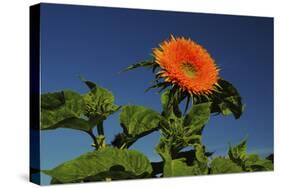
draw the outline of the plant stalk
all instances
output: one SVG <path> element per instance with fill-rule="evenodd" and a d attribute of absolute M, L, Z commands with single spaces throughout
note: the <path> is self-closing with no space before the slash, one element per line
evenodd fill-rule
<path fill-rule="evenodd" d="M 102 122 L 98 124 L 97 127 L 97 131 L 99 135 L 104 135 L 104 133 L 103 122 Z"/>
<path fill-rule="evenodd" d="M 98 143 L 96 137 L 92 132 L 93 131 L 86 131 L 86 132 L 93 140 L 95 148 L 98 149 Z"/>

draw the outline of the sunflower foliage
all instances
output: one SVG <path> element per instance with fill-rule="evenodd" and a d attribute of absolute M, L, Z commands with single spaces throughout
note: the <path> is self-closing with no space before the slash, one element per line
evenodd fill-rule
<path fill-rule="evenodd" d="M 80 94 L 73 91 L 66 90 L 50 93 L 41 94 L 41 130 L 53 130 L 62 128 L 66 128 L 84 132 L 88 134 L 93 140 L 93 150 L 81 155 L 74 159 L 65 162 L 52 169 L 42 170 L 41 173 L 44 173 L 52 177 L 51 184 L 71 183 L 82 182 L 159 177 L 167 177 L 225 173 L 243 172 L 264 171 L 273 169 L 273 161 L 266 159 L 261 159 L 257 154 L 246 154 L 246 140 L 235 146 L 230 146 L 227 156 L 218 157 L 212 158 L 213 153 L 206 151 L 206 148 L 202 142 L 202 133 L 209 120 L 212 113 L 220 113 L 224 115 L 233 114 L 235 117 L 237 102 L 234 111 L 230 102 L 228 106 L 215 104 L 211 97 L 200 101 L 196 101 L 192 98 L 188 99 L 189 95 L 173 88 L 163 91 L 161 95 L 162 113 L 157 112 L 152 109 L 143 106 L 131 105 L 126 105 L 120 106 L 114 103 L 114 95 L 109 91 L 88 80 L 83 80 L 90 91 L 84 94 Z M 145 155 L 138 151 L 129 148 L 139 139 L 155 131 L 159 131 L 161 135 L 159 142 L 155 149 L 162 159 L 162 162 L 152 162 Z M 120 125 L 124 132 L 119 133 L 111 143 L 107 142 L 103 129 L 104 123 L 108 117 L 119 111 Z M 181 109 L 179 104 L 185 100 L 193 101 L 193 104 L 189 104 L 188 112 L 183 112 L 187 109 Z M 230 93 L 232 97 L 238 93 L 234 88 Z M 97 135 L 94 134 L 94 129 L 97 129 Z M 220 109 L 228 109 L 227 113 Z M 223 95 L 227 98 L 226 94 L 219 93 Z M 221 103 L 226 100 L 220 100 Z M 185 148 L 193 148 L 188 150 Z"/>
<path fill-rule="evenodd" d="M 117 105 L 113 94 L 108 90 L 88 80 L 82 79 L 83 83 L 88 87 L 89 91 L 83 94 L 74 91 L 66 90 L 41 94 L 41 130 L 54 130 L 64 128 L 82 131 L 92 139 L 92 150 L 73 159 L 65 162 L 51 169 L 45 169 L 40 172 L 52 177 L 51 184 L 71 183 L 97 181 L 105 181 L 129 179 L 137 179 L 157 177 L 166 177 L 200 175 L 244 172 L 267 171 L 273 170 L 273 154 L 264 159 L 255 154 L 248 154 L 246 139 L 234 146 L 230 145 L 227 156 L 214 156 L 213 152 L 208 150 L 202 140 L 202 134 L 212 115 L 233 115 L 235 119 L 239 119 L 243 113 L 244 105 L 237 89 L 229 82 L 220 78 L 211 93 L 195 94 L 181 87 L 175 83 L 166 81 L 159 72 L 163 69 L 152 59 L 128 66 L 125 71 L 144 67 L 150 69 L 155 76 L 154 84 L 146 90 L 158 89 L 162 108 L 161 112 L 139 105 Z M 139 151 L 129 148 L 138 140 L 154 132 L 160 132 L 159 142 L 155 147 L 155 152 L 161 157 L 162 161 L 156 162 L 150 161 L 148 157 Z M 119 124 L 122 130 L 112 141 L 108 141 L 103 126 L 115 126 Z M 119 123 L 112 125 L 106 125 L 107 118 L 114 114 L 119 116 Z"/>

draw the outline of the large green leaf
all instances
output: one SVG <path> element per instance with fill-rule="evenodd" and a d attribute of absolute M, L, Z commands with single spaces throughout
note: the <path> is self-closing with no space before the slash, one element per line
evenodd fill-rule
<path fill-rule="evenodd" d="M 72 91 L 66 91 L 57 92 L 53 93 L 41 94 L 41 129 L 44 130 L 60 128 L 69 128 L 81 130 L 86 131 L 90 130 L 91 124 L 86 120 L 81 118 L 83 114 L 84 103 L 83 99 L 79 94 Z"/>
<path fill-rule="evenodd" d="M 92 90 L 84 95 L 83 96 L 83 97 L 85 105 L 85 115 L 90 119 L 91 123 L 95 124 L 96 125 L 102 122 L 103 121 L 110 115 L 117 111 L 119 108 L 118 106 L 114 104 L 114 97 L 112 93 L 105 89 L 96 85 L 96 84 L 90 81 L 84 81 L 87 86 Z"/>
<path fill-rule="evenodd" d="M 154 111 L 154 110 L 141 106 L 132 105 L 128 105 L 123 107 L 122 106 L 122 111 L 120 115 L 120 122 L 122 127 L 123 127 L 125 134 L 126 134 L 132 137 L 139 137 L 151 132 L 157 129 L 160 121 L 163 120 L 163 119 L 159 113 Z"/>
<path fill-rule="evenodd" d="M 58 166 L 51 170 L 44 170 L 43 172 L 48 175 L 52 177 L 56 182 L 66 183 L 88 181 L 94 181 L 110 179 L 122 179 L 139 178 L 150 177 L 152 170 L 151 164 L 147 158 L 142 154 L 134 150 L 122 150 L 114 148 L 102 148 L 102 149 L 87 153 L 82 155 L 74 160 L 68 161 Z"/>
<path fill-rule="evenodd" d="M 241 172 L 243 171 L 242 168 L 235 163 L 229 159 L 221 157 L 216 157 L 218 158 L 213 159 L 210 165 L 210 173 L 212 174 L 216 174 L 233 173 Z"/>
<path fill-rule="evenodd" d="M 65 105 L 65 96 L 64 91 L 59 92 L 50 93 L 42 94 L 41 97 L 41 107 L 44 109 L 55 109 L 63 105 L 64 103 Z"/>

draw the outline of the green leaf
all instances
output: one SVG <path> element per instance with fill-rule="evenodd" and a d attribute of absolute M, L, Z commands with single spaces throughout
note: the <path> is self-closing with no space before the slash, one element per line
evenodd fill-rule
<path fill-rule="evenodd" d="M 232 84 L 225 80 L 221 79 L 218 80 L 218 85 L 215 92 L 214 92 L 210 95 L 207 96 L 209 97 L 199 96 L 200 97 L 195 96 L 194 99 L 195 103 L 198 104 L 204 102 L 212 102 L 211 111 L 211 113 L 221 113 L 221 114 L 226 116 L 227 115 L 233 114 L 236 119 L 240 118 L 242 114 L 244 109 L 244 105 L 242 103 L 242 99 L 238 91 Z"/>
<path fill-rule="evenodd" d="M 205 125 L 209 119 L 210 113 L 210 108 L 211 102 L 206 102 L 208 103 L 204 103 L 193 105 L 189 113 L 183 118 L 173 117 L 175 118 L 171 119 L 171 115 L 168 123 L 164 121 L 160 123 L 161 131 L 162 136 L 166 138 L 166 143 L 170 146 L 172 153 L 175 153 L 186 147 L 190 146 L 201 145 L 202 131 Z"/>
<path fill-rule="evenodd" d="M 127 105 L 128 106 L 123 106 L 122 109 L 120 116 L 120 123 L 124 130 L 124 133 L 132 137 L 139 137 L 147 134 L 157 129 L 160 121 L 163 120 L 163 119 L 159 113 L 152 110 L 143 106 Z"/>
<path fill-rule="evenodd" d="M 187 151 L 183 151 L 176 153 L 176 154 L 174 158 L 185 158 L 186 162 L 188 165 L 192 165 L 197 159 L 198 161 L 198 153 L 196 157 L 196 150 L 192 149 Z M 213 155 L 213 152 L 205 152 L 204 155 L 205 157 L 209 157 Z"/>
<path fill-rule="evenodd" d="M 269 155 L 266 157 L 266 159 L 272 161 L 270 162 L 274 163 L 274 154 L 273 153 Z"/>
<path fill-rule="evenodd" d="M 213 159 L 210 165 L 210 173 L 213 174 L 217 174 L 234 173 L 243 172 L 242 168 L 235 163 L 229 159 L 221 157 L 216 157 L 218 158 Z"/>
<path fill-rule="evenodd" d="M 148 159 L 142 154 L 134 150 L 123 150 L 107 147 L 109 148 L 105 148 L 84 154 L 74 160 L 68 161 L 58 166 L 51 170 L 43 170 L 44 173 L 50 176 L 58 182 L 64 183 L 79 182 L 90 180 L 96 181 L 100 180 L 104 180 L 108 178 L 116 178 L 127 179 L 132 177 L 137 178 L 149 177 L 152 171 L 151 165 Z M 119 177 L 115 177 L 116 174 Z"/>
<path fill-rule="evenodd" d="M 264 159 L 260 159 L 258 155 L 254 154 L 250 154 L 252 155 L 248 155 L 246 160 L 245 161 L 245 168 L 249 171 L 264 171 L 273 170 L 273 164 L 271 160 Z"/>
<path fill-rule="evenodd" d="M 247 144 L 246 146 L 247 141 L 246 139 L 244 140 L 240 143 L 237 145 L 233 147 L 230 146 L 228 153 L 230 159 L 234 162 L 240 166 L 244 166 L 242 165 L 244 164 L 246 159 L 247 159 Z"/>
<path fill-rule="evenodd" d="M 57 180 L 53 178 L 52 178 L 50 183 L 51 185 L 56 184 L 62 184 L 64 183 L 60 182 Z"/>
<path fill-rule="evenodd" d="M 163 173 L 163 177 L 184 176 L 193 175 L 206 174 L 207 172 L 205 168 L 203 173 L 203 171 L 200 167 L 199 163 L 198 163 L 192 159 L 191 165 L 189 162 L 191 161 L 186 161 L 189 159 L 185 156 L 182 156 L 185 158 L 177 158 L 181 156 L 180 155 L 175 158 L 172 157 L 169 144 L 165 143 L 165 139 L 161 138 L 159 143 L 156 148 L 156 152 L 160 155 L 164 162 Z M 190 157 L 194 158 L 194 155 Z"/>
<path fill-rule="evenodd" d="M 103 121 L 110 115 L 117 111 L 119 108 L 118 106 L 114 104 L 114 97 L 112 93 L 105 89 L 96 85 L 96 84 L 90 81 L 85 80 L 84 82 L 91 90 L 91 91 L 83 95 L 83 97 L 85 105 L 85 114 L 89 119 L 92 124 L 96 125 L 102 122 Z"/>
<path fill-rule="evenodd" d="M 83 131 L 90 131 L 93 126 L 89 121 L 80 118 L 72 117 L 70 118 L 68 118 L 61 121 L 48 128 L 49 129 L 64 128 L 68 128 L 75 129 Z"/>
<path fill-rule="evenodd" d="M 165 161 L 164 165 L 163 176 L 166 177 L 184 176 L 195 175 L 195 168 L 193 166 L 189 166 L 185 163 L 184 159 L 174 159 L 176 160 L 171 160 Z"/>
<path fill-rule="evenodd" d="M 174 119 L 182 116 L 182 113 L 179 107 L 179 104 L 187 97 L 186 93 L 181 91 L 178 87 L 174 87 L 170 90 L 167 90 L 162 93 L 161 96 L 161 102 L 163 110 L 162 115 L 168 119 L 170 120 L 174 120 Z"/>
<path fill-rule="evenodd" d="M 244 108 L 241 100 L 242 100 L 238 91 L 233 85 L 225 80 L 221 79 L 218 82 L 219 86 L 222 88 L 219 93 L 215 94 L 213 99 L 212 112 L 216 112 L 220 113 L 224 115 L 228 115 L 233 114 L 236 119 L 237 119 L 242 115 L 243 111 Z"/>
<path fill-rule="evenodd" d="M 147 61 L 143 61 L 139 63 L 133 64 L 129 66 L 124 70 L 122 71 L 124 72 L 138 68 L 143 67 L 150 67 L 152 68 L 154 64 L 155 64 L 153 60 L 145 60 Z"/>
<path fill-rule="evenodd" d="M 70 128 L 80 130 L 87 131 L 91 128 L 91 124 L 86 120 L 81 118 L 83 114 L 84 103 L 83 99 L 79 94 L 72 91 L 60 91 L 62 92 L 49 93 L 41 95 L 41 129 L 44 130 L 60 128 Z"/>
<path fill-rule="evenodd" d="M 201 133 L 205 125 L 208 121 L 210 116 L 210 110 L 211 102 L 205 102 L 207 103 L 194 104 L 191 109 L 189 113 L 185 116 L 184 121 L 184 126 L 188 128 L 188 132 L 187 133 L 188 135 L 192 135 L 196 134 L 197 135 L 201 135 Z"/>
<path fill-rule="evenodd" d="M 64 92 L 62 90 L 61 92 L 57 92 L 44 94 L 41 95 L 41 107 L 44 109 L 51 109 L 49 110 L 55 109 L 63 105 L 65 102 Z"/>
<path fill-rule="evenodd" d="M 243 140 L 242 142 L 237 145 L 233 147 L 230 147 L 228 154 L 230 159 L 235 163 L 240 166 L 241 166 L 244 171 L 252 172 L 253 171 L 266 171 L 273 170 L 273 164 L 271 160 L 264 159 L 260 159 L 260 158 L 258 155 L 254 154 L 247 155 L 246 150 L 247 150 L 246 141 L 247 140 Z"/>
<path fill-rule="evenodd" d="M 269 171 L 273 170 L 273 163 L 269 160 L 259 160 L 255 162 L 250 165 L 251 172 L 252 171 Z"/>

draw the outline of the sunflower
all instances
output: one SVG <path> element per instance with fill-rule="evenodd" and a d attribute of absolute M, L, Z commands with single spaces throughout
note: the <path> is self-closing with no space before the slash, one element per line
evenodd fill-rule
<path fill-rule="evenodd" d="M 155 61 L 159 66 L 161 70 L 157 74 L 164 79 L 166 83 L 170 83 L 178 86 L 185 91 L 187 91 L 192 95 L 211 94 L 214 90 L 219 78 L 219 70 L 213 59 L 207 51 L 200 45 L 196 43 L 190 39 L 185 39 L 184 37 L 178 38 L 171 36 L 171 39 L 165 41 L 152 51 Z"/>

